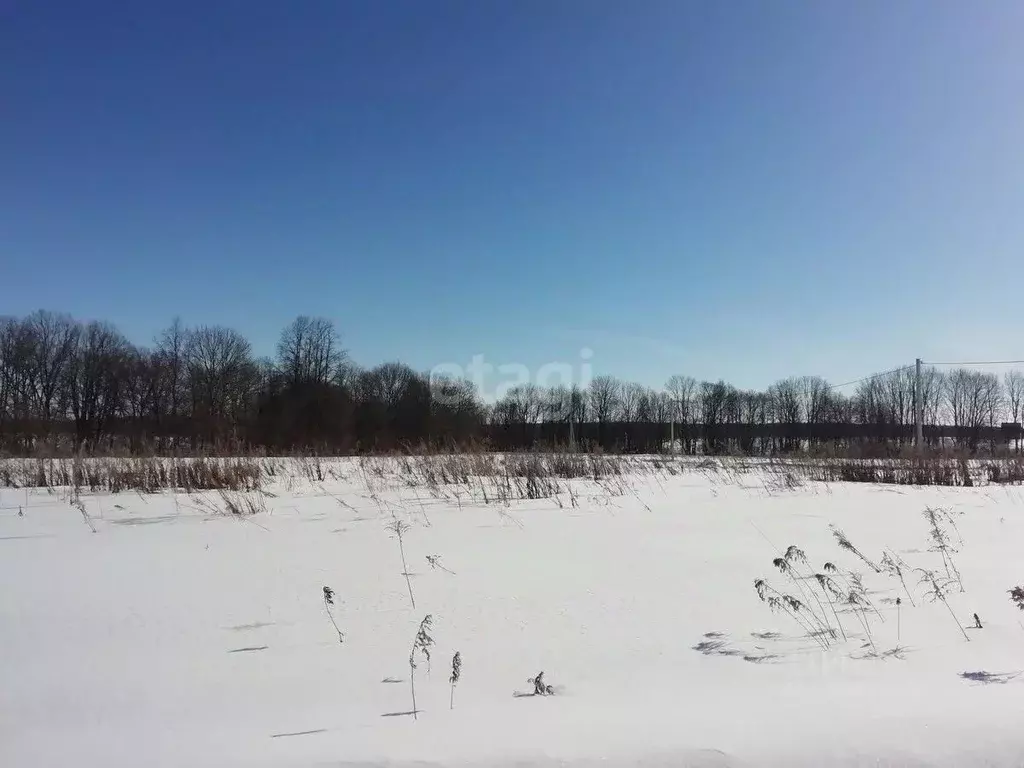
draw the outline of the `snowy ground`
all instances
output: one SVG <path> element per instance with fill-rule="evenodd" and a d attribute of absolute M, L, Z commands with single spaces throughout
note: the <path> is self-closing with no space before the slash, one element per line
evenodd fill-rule
<path fill-rule="evenodd" d="M 0 765 L 13 768 L 151 766 L 537 765 L 810 766 L 843 765 L 1024 765 L 1024 629 L 1006 591 L 1024 580 L 1024 498 L 1019 488 L 909 488 L 815 483 L 784 491 L 754 474 L 729 478 L 702 471 L 632 478 L 628 492 L 609 492 L 589 482 L 572 482 L 575 496 L 502 505 L 437 500 L 428 491 L 366 478 L 355 470 L 324 485 L 292 476 L 267 489 L 266 512 L 245 519 L 218 514 L 219 494 L 82 495 L 88 521 L 61 489 L 0 489 Z M 872 655 L 859 619 L 850 610 L 838 615 L 850 639 L 824 650 L 788 616 L 774 613 L 754 594 L 753 579 L 763 577 L 788 593 L 799 589 L 771 564 L 789 544 L 804 549 L 815 572 L 827 561 L 862 574 L 877 615 L 866 616 L 879 653 Z M 911 566 L 945 570 L 930 545 L 923 509 L 949 509 L 964 542 L 955 557 L 966 592 L 953 588 L 948 603 L 966 628 L 977 611 L 985 628 L 961 631 L 943 604 L 926 602 L 916 574 L 907 574 L 916 608 L 894 578 L 875 572 L 835 543 L 828 525 L 837 524 L 872 561 L 889 547 Z M 417 627 L 427 612 L 434 616 L 432 662 L 417 669 L 418 721 L 411 716 L 408 658 Z M 417 607 L 412 609 L 397 543 L 384 527 L 396 517 L 412 525 L 403 538 Z M 549 697 L 515 697 L 541 669 L 558 693 Z M 321 598 L 324 584 L 336 590 L 334 614 L 346 637 L 340 645 Z M 455 649 L 463 655 L 462 675 L 450 710 L 449 664 Z M 425 556 L 435 554 L 451 573 L 430 566 Z"/>

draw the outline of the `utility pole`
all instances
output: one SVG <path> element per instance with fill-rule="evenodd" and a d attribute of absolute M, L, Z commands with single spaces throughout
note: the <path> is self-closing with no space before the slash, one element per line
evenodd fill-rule
<path fill-rule="evenodd" d="M 916 372 L 914 390 L 915 416 L 915 443 L 918 453 L 923 452 L 924 443 L 923 440 L 923 397 L 922 374 L 922 360 L 917 357 L 915 366 Z"/>

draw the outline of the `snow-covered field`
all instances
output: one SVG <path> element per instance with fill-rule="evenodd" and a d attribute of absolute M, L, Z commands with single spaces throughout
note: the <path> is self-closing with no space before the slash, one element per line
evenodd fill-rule
<path fill-rule="evenodd" d="M 446 500 L 388 475 L 371 479 L 341 460 L 339 477 L 320 484 L 292 474 L 265 488 L 265 512 L 243 518 L 224 514 L 220 493 L 81 494 L 86 518 L 65 489 L 0 489 L 0 764 L 6 767 L 470 765 L 826 766 L 831 765 L 1024 765 L 1024 615 L 1008 601 L 1007 589 L 1024 581 L 1024 497 L 1019 487 L 919 488 L 810 483 L 787 489 L 752 472 L 734 476 L 698 470 L 631 477 L 623 487 L 573 480 L 557 498 L 489 505 L 466 494 Z M 810 565 L 791 562 L 804 575 L 822 571 L 826 561 L 861 575 L 873 609 L 832 608 L 812 579 L 791 580 L 771 563 L 791 544 L 805 551 Z M 922 511 L 941 507 L 965 592 L 950 584 L 948 603 L 969 641 L 942 602 L 928 602 L 916 567 L 947 575 Z M 758 577 L 807 604 L 849 637 L 815 639 L 792 617 L 761 603 L 753 585 Z M 409 654 L 424 615 L 433 615 L 431 662 L 415 669 L 418 719 L 411 717 Z M 837 525 L 866 557 L 877 563 L 886 549 L 903 560 L 909 597 L 897 577 L 877 572 L 837 544 L 829 525 Z M 411 606 L 398 543 L 386 528 L 397 519 L 412 526 L 402 536 L 416 608 Z M 449 663 L 458 649 L 463 668 L 450 709 Z M 530 697 L 530 678 L 542 670 L 555 695 Z M 325 584 L 335 591 L 333 614 L 345 636 L 340 644 L 322 598 Z M 971 629 L 976 611 L 985 628 Z"/>

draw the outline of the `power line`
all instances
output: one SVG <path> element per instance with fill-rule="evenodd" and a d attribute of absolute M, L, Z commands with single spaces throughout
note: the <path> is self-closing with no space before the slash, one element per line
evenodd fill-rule
<path fill-rule="evenodd" d="M 841 388 L 853 385 L 898 373 L 902 371 L 911 369 L 915 367 L 914 365 L 905 365 L 886 371 L 867 376 L 851 381 L 830 386 L 825 389 L 829 390 Z"/>
<path fill-rule="evenodd" d="M 854 380 L 838 384 L 830 385 L 824 387 L 811 389 L 796 393 L 795 397 L 805 397 L 850 386 L 875 379 L 891 375 L 906 370 L 915 368 L 915 365 L 906 365 L 878 373 L 873 374 Z"/>
<path fill-rule="evenodd" d="M 970 366 L 995 365 L 1006 365 L 1015 364 L 1017 365 L 1024 364 L 1024 360 L 1000 360 L 996 361 L 970 361 L 948 362 L 940 362 L 922 361 L 923 364 L 935 366 L 951 366 L 955 365 Z"/>

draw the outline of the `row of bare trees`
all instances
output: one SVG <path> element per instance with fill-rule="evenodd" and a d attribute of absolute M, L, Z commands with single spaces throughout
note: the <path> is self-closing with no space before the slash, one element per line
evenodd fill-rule
<path fill-rule="evenodd" d="M 361 370 L 348 357 L 331 321 L 300 316 L 282 332 L 274 358 L 257 358 L 245 337 L 230 328 L 203 326 L 188 328 L 176 320 L 147 347 L 134 346 L 112 325 L 100 322 L 82 323 L 66 315 L 41 311 L 24 318 L 0 317 L 0 449 L 23 454 L 57 443 L 96 450 L 236 450 L 241 446 L 272 451 L 313 450 L 343 452 L 428 444 L 447 446 L 483 440 L 503 449 L 557 442 L 598 445 L 609 450 L 661 450 L 673 436 L 683 451 L 764 453 L 796 450 L 816 442 L 864 440 L 900 445 L 911 436 L 915 405 L 914 370 L 908 369 L 864 381 L 852 393 L 842 394 L 819 377 L 788 378 L 762 392 L 741 390 L 728 384 L 675 375 L 659 390 L 601 375 L 584 386 L 515 386 L 488 407 L 469 382 L 428 376 L 396 361 Z M 984 429 L 1024 419 L 1024 374 L 1015 370 L 1002 377 L 974 370 L 925 368 L 921 391 L 926 426 L 951 425 L 964 446 L 977 449 Z M 927 438 L 936 442 L 942 432 L 929 428 Z"/>
<path fill-rule="evenodd" d="M 257 358 L 245 337 L 230 328 L 204 326 L 188 328 L 176 320 L 147 348 L 132 345 L 114 326 L 99 322 L 81 323 L 66 315 L 41 311 L 24 318 L 0 318 L 0 449 L 22 454 L 57 443 L 100 450 L 122 446 L 129 450 L 236 450 L 241 446 L 278 450 L 316 449 L 338 451 L 393 447 L 403 442 L 441 440 L 464 442 L 476 438 L 485 419 L 484 406 L 466 382 L 435 380 L 400 363 L 386 363 L 363 371 L 349 362 L 333 323 L 319 318 L 299 317 L 283 331 L 274 358 Z"/>
<path fill-rule="evenodd" d="M 685 453 L 708 452 L 774 453 L 798 450 L 814 443 L 887 442 L 899 447 L 912 441 L 916 407 L 915 370 L 910 367 L 862 381 L 850 395 L 840 392 L 819 376 L 791 377 L 775 383 L 765 391 L 742 390 L 723 382 L 698 381 L 690 376 L 672 376 L 661 391 L 605 376 L 595 378 L 586 389 L 561 387 L 545 389 L 529 385 L 516 387 L 501 398 L 491 411 L 492 424 L 503 427 L 509 443 L 523 442 L 531 435 L 558 435 L 595 441 L 606 447 L 657 450 L 671 437 Z M 934 445 L 951 441 L 973 450 L 1005 422 L 1020 422 L 1024 414 L 1024 373 L 1014 370 L 1004 376 L 963 368 L 947 371 L 928 366 L 922 370 L 921 397 L 926 439 Z M 550 428 L 561 422 L 563 429 Z"/>

